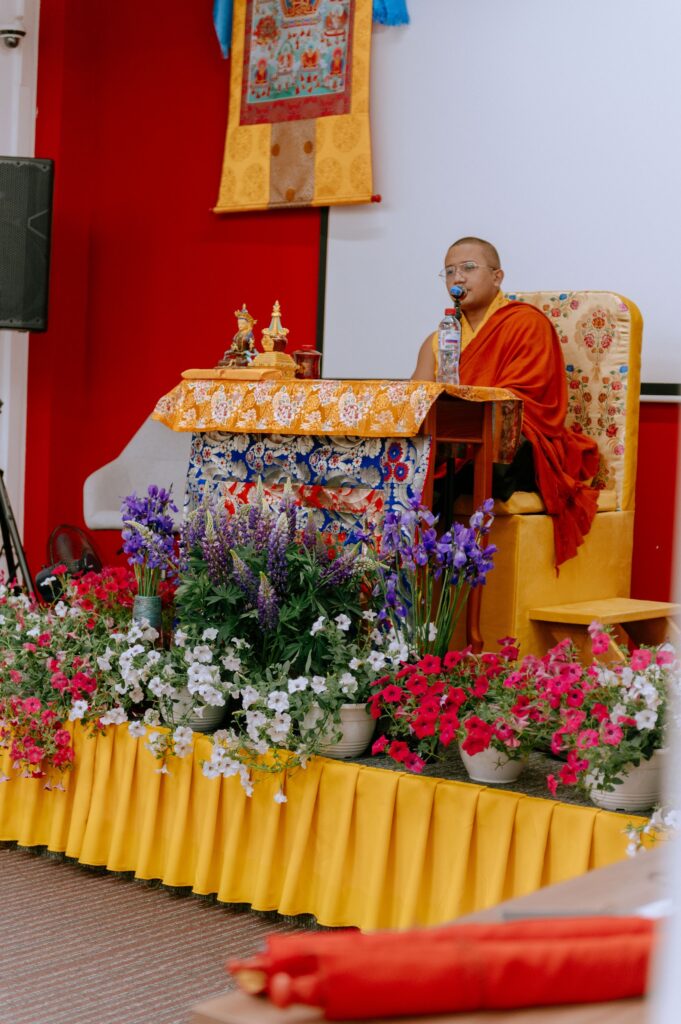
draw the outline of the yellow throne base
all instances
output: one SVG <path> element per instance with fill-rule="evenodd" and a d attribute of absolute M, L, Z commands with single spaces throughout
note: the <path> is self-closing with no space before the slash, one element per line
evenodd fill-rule
<path fill-rule="evenodd" d="M 599 512 L 577 557 L 563 564 L 557 576 L 554 564 L 553 526 L 550 517 L 543 515 L 500 515 L 495 519 L 489 539 L 498 549 L 494 559 L 495 568 L 489 575 L 483 591 L 481 615 L 481 629 L 487 650 L 499 649 L 498 639 L 511 636 L 519 640 L 521 653 L 543 654 L 555 643 L 547 624 L 530 620 L 530 610 L 540 606 L 575 602 L 587 599 L 606 599 L 629 596 L 632 557 L 633 511 Z M 460 622 L 455 635 L 457 648 L 465 645 L 464 623 Z"/>

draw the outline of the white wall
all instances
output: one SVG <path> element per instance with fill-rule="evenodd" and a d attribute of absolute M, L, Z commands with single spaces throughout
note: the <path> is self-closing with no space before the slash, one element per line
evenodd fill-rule
<path fill-rule="evenodd" d="M 437 275 L 447 245 L 462 234 L 489 237 L 501 250 L 508 290 L 607 288 L 629 296 L 640 306 L 645 319 L 643 381 L 680 382 L 681 306 L 677 297 L 681 227 L 681 59 L 681 3 L 674 0 L 459 0 L 409 0 L 410 26 L 375 30 L 372 57 L 372 132 L 374 151 L 374 191 L 383 195 L 382 205 L 332 208 L 330 212 L 324 376 L 409 376 L 419 344 L 437 322 L 447 299 Z"/>
<path fill-rule="evenodd" d="M 39 0 L 0 0 L 0 28 L 20 25 L 28 34 L 16 49 L 9 49 L 0 40 L 0 156 L 32 156 L 34 152 L 36 97 Z M 22 530 L 24 502 L 24 473 L 26 446 L 26 403 L 28 356 L 28 335 L 16 332 L 0 331 L 0 399 L 4 403 L 0 419 L 0 467 L 4 472 L 6 484 L 17 524 Z"/>

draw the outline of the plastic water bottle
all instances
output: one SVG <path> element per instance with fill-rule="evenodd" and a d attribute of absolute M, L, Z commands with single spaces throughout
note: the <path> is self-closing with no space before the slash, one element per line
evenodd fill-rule
<path fill-rule="evenodd" d="M 438 328 L 438 353 L 437 382 L 452 384 L 459 384 L 459 364 L 461 348 L 461 326 L 454 308 L 447 308 Z"/>

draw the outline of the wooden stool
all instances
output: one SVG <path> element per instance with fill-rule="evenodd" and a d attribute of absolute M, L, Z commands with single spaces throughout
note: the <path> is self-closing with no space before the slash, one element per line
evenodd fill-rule
<path fill-rule="evenodd" d="M 626 661 L 630 640 L 636 645 L 644 644 L 655 645 L 668 641 L 681 651 L 681 633 L 675 621 L 681 614 L 681 605 L 677 604 L 619 597 L 535 608 L 529 611 L 530 620 L 544 622 L 553 642 L 558 642 L 567 637 L 573 641 L 583 660 L 591 660 L 590 639 L 586 628 L 594 621 L 612 627 L 610 650 L 596 660 Z"/>

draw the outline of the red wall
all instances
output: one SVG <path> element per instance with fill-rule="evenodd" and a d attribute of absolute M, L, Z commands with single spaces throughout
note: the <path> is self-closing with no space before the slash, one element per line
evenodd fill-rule
<path fill-rule="evenodd" d="M 56 159 L 49 331 L 30 340 L 25 537 L 29 562 L 35 570 L 45 561 L 45 544 L 52 527 L 61 522 L 82 524 L 82 484 L 89 473 L 116 456 L 151 411 L 157 398 L 176 383 L 182 368 L 214 364 L 236 328 L 232 313 L 244 300 L 263 327 L 275 298 L 281 299 L 284 318 L 295 344 L 315 339 L 320 212 L 312 210 L 216 217 L 209 211 L 216 198 L 226 122 L 229 64 L 222 60 L 210 19 L 210 4 L 167 0 L 162 4 L 120 0 L 114 5 L 84 0 L 49 0 L 41 9 L 36 155 Z M 665 599 L 670 589 L 676 460 L 678 448 L 678 405 L 642 405 L 633 586 L 634 596 Z M 95 540 L 109 558 L 119 545 L 117 535 L 99 533 Z"/>
<path fill-rule="evenodd" d="M 41 9 L 36 155 L 56 159 L 49 331 L 30 340 L 25 537 L 29 564 L 36 570 L 45 560 L 45 543 L 53 526 L 63 521 L 82 525 L 82 484 L 91 471 L 115 457 L 153 408 L 158 397 L 176 385 L 180 371 L 190 366 L 215 365 L 237 327 L 232 312 L 245 301 L 262 326 L 266 326 L 274 299 L 281 300 L 284 322 L 295 345 L 315 340 L 320 213 L 316 209 L 217 217 L 209 210 L 216 200 L 226 124 L 229 64 L 222 59 L 211 21 L 211 5 L 168 0 L 162 4 L 122 0 L 112 5 L 87 0 L 49 0 Z M 119 546 L 114 536 L 97 534 L 95 540 L 108 556 Z"/>
<path fill-rule="evenodd" d="M 636 508 L 634 538 L 634 559 L 632 577 L 632 596 L 643 599 L 658 600 L 669 600 L 671 596 L 674 556 L 674 538 L 675 506 L 678 487 L 680 404 L 641 403 L 636 494 Z"/>

